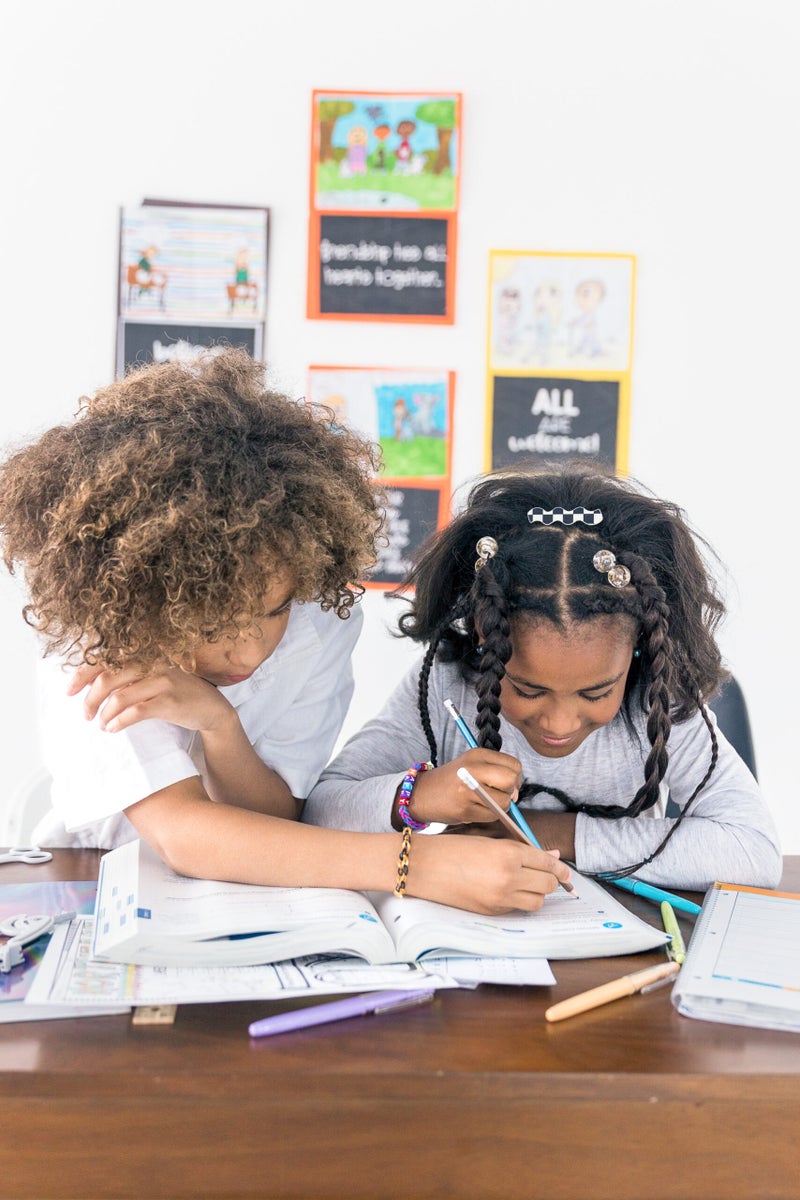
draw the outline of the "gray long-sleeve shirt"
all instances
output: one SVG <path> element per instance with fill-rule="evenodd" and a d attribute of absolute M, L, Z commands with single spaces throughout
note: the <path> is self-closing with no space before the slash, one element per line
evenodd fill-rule
<path fill-rule="evenodd" d="M 666 848 L 637 876 L 657 885 L 703 891 L 715 880 L 775 888 L 781 876 L 782 863 L 776 830 L 756 780 L 718 728 L 719 756 L 716 769 Z M 428 759 L 430 751 L 420 723 L 417 706 L 418 662 L 404 677 L 379 713 L 351 738 L 324 772 L 309 796 L 303 815 L 303 822 L 344 829 L 380 832 L 391 831 L 391 810 L 397 787 L 411 764 Z M 650 749 L 645 730 L 645 716 L 634 703 L 634 735 L 621 716 L 594 732 L 569 756 L 549 759 L 534 752 L 522 733 L 501 718 L 502 750 L 520 759 L 525 781 L 556 787 L 576 801 L 605 805 L 629 803 L 644 781 L 644 762 Z M 663 802 L 636 818 L 606 819 L 578 813 L 575 832 L 576 868 L 585 873 L 609 871 L 636 863 L 654 851 L 676 820 L 665 816 Z M 469 723 L 473 723 L 477 700 L 474 688 L 455 665 L 436 662 L 430 676 L 429 708 L 441 764 L 460 756 L 467 747 L 442 702 L 450 697 Z M 709 766 L 711 750 L 709 733 L 699 713 L 673 728 L 668 742 L 669 760 L 665 781 L 671 799 L 682 809 Z M 558 801 L 546 793 L 538 794 L 528 810 L 562 810 Z"/>

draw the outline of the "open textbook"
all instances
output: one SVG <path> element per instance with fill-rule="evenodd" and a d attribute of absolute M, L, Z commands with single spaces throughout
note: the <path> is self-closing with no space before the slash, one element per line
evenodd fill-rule
<path fill-rule="evenodd" d="M 634 916 L 593 880 L 575 875 L 578 899 L 561 889 L 547 897 L 540 912 L 485 916 L 420 899 L 319 888 L 284 888 L 192 879 L 174 874 L 146 843 L 134 840 L 104 855 L 100 864 L 92 952 L 99 960 L 159 966 L 250 965 L 325 953 L 357 956 L 372 964 L 407 962 L 451 955 L 565 959 L 629 954 L 665 944 L 668 935 Z"/>
<path fill-rule="evenodd" d="M 672 1002 L 681 1014 L 709 1021 L 782 1030 L 800 1030 L 800 895 L 716 882 L 708 891 L 689 944 L 687 955 L 672 992 Z"/>

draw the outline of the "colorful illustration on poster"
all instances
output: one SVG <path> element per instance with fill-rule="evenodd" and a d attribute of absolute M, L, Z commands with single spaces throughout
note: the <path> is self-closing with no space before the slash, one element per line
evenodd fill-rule
<path fill-rule="evenodd" d="M 312 368 L 310 375 L 310 400 L 333 408 L 344 421 L 381 446 L 383 460 L 383 475 L 388 478 L 445 478 L 449 473 L 450 427 L 450 381 L 448 371 L 424 371 L 361 369 Z"/>
<path fill-rule="evenodd" d="M 165 204 L 161 206 L 148 204 L 122 209 L 120 229 L 120 315 L 137 319 L 157 316 L 179 322 L 210 321 L 235 323 L 243 320 L 264 321 L 266 308 L 268 209 Z"/>
<path fill-rule="evenodd" d="M 491 254 L 491 299 L 490 366 L 494 371 L 517 370 L 564 372 L 620 372 L 630 368 L 632 336 L 632 302 L 634 259 L 626 255 L 596 255 L 496 252 Z"/>
<path fill-rule="evenodd" d="M 315 148 L 314 207 L 319 210 L 403 210 L 450 211 L 456 208 L 459 132 L 459 99 L 456 95 L 325 93 L 314 93 L 314 144 Z"/>

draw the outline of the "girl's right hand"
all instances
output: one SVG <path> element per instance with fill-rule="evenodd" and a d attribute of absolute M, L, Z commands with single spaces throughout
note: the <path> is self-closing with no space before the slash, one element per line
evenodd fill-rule
<path fill-rule="evenodd" d="M 416 820 L 427 823 L 438 822 L 448 825 L 469 824 L 492 824 L 496 819 L 495 813 L 456 775 L 459 767 L 465 767 L 506 812 L 522 784 L 522 770 L 520 761 L 509 754 L 484 748 L 468 750 L 457 758 L 435 769 L 421 772 L 417 775 L 412 794 L 411 812 Z"/>
<path fill-rule="evenodd" d="M 514 910 L 537 911 L 542 905 L 544 896 L 555 891 L 561 881 L 570 881 L 570 869 L 558 856 L 558 852 L 540 850 L 513 840 L 474 839 L 444 834 L 413 837 L 405 894 L 484 914 L 500 914 Z"/>

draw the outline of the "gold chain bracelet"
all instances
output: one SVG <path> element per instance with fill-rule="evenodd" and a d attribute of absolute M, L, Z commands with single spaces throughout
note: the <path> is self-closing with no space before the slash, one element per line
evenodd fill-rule
<path fill-rule="evenodd" d="M 407 825 L 403 831 L 401 849 L 398 859 L 397 872 L 397 879 L 394 890 L 395 895 L 402 898 L 405 896 L 407 878 L 409 867 L 409 859 L 412 831 Z"/>

